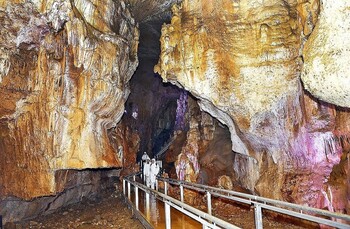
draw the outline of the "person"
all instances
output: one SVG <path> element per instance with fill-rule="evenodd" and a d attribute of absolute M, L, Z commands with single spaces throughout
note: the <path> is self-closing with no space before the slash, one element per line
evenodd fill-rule
<path fill-rule="evenodd" d="M 144 152 L 142 156 L 142 161 L 150 160 L 150 158 L 146 152 Z"/>
<path fill-rule="evenodd" d="M 143 173 L 144 181 L 147 187 L 150 187 L 150 177 L 151 167 L 149 159 L 148 158 L 144 164 L 143 171 Z"/>
<path fill-rule="evenodd" d="M 151 188 L 154 189 L 155 189 L 156 181 L 156 176 L 158 175 L 159 171 L 159 166 L 156 162 L 154 158 L 153 158 L 151 163 L 150 172 L 151 170 L 150 174 Z"/>
<path fill-rule="evenodd" d="M 141 168 L 143 172 L 144 170 L 144 165 L 146 161 L 146 160 L 150 160 L 150 159 L 147 153 L 145 152 L 144 152 L 141 158 Z M 145 178 L 143 174 L 143 178 L 145 181 Z M 144 174 L 144 172 L 142 173 Z"/>

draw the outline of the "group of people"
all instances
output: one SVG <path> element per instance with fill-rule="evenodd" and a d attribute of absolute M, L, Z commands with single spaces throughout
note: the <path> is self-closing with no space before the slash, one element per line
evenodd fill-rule
<path fill-rule="evenodd" d="M 160 167 L 154 158 L 150 160 L 150 158 L 145 151 L 142 157 L 143 169 L 143 176 L 144 182 L 148 188 L 150 188 L 155 189 L 156 181 L 156 177 L 160 171 Z"/>

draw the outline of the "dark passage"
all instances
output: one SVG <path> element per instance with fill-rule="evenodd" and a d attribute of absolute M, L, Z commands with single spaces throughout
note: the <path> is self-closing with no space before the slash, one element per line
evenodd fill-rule
<path fill-rule="evenodd" d="M 139 65 L 133 77 L 130 82 L 130 86 L 131 92 L 125 106 L 126 110 L 122 120 L 140 135 L 140 145 L 137 159 L 139 160 L 142 153 L 146 151 L 150 157 L 154 156 L 170 138 L 173 134 L 175 126 L 178 103 L 181 94 L 185 91 L 169 83 L 163 83 L 161 77 L 157 74 L 155 74 L 153 69 L 159 59 L 160 47 L 159 39 L 162 24 L 170 20 L 167 15 L 163 18 L 159 18 L 149 21 L 140 24 L 140 41 L 138 53 L 139 61 Z"/>

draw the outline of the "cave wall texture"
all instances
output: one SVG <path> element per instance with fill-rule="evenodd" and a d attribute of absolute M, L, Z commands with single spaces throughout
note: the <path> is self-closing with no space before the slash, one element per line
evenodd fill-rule
<path fill-rule="evenodd" d="M 300 0 L 251 1 L 247 0 L 196 1 L 184 0 L 181 5 L 174 5 L 171 23 L 162 27 L 160 59 L 155 69 L 164 80 L 187 90 L 198 99 L 198 103 L 203 112 L 198 111 L 189 95 L 186 117 L 188 130 L 178 132 L 175 144 L 183 147 L 169 149 L 166 160 L 177 165 L 186 160 L 190 166 L 187 176 L 190 181 L 204 181 L 214 185 L 219 176 L 228 175 L 234 182 L 259 195 L 346 213 L 350 213 L 349 152 L 350 148 L 349 73 L 349 47 L 350 9 L 348 1 Z M 60 192 L 65 185 L 59 174 L 70 169 L 114 167 L 128 167 L 132 171 L 142 136 L 134 132 L 128 121 L 119 122 L 124 112 L 124 104 L 130 92 L 128 83 L 138 64 L 137 52 L 139 39 L 138 21 L 148 22 L 152 17 L 159 18 L 175 0 L 127 0 L 125 4 L 121 1 L 105 0 L 22 0 L 10 1 L 0 0 L 0 96 L 0 197 L 13 196 L 27 200 Z M 229 131 L 221 127 L 212 117 L 226 125 Z M 214 174 L 215 182 L 209 179 L 207 174 Z M 145 64 L 153 63 L 153 55 Z M 148 71 L 139 73 L 143 77 L 148 75 Z M 134 16 L 128 11 L 130 6 Z"/>
<path fill-rule="evenodd" d="M 97 1 L 93 0 L 57 1 L 10 1 L 0 0 L 0 20 L 2 24 L 0 32 L 0 92 L 2 100 L 0 104 L 0 196 L 14 196 L 26 199 L 54 194 L 58 191 L 55 179 L 55 171 L 65 169 L 76 169 L 110 167 L 121 167 L 123 162 L 111 144 L 107 135 L 107 130 L 114 128 L 124 112 L 124 103 L 129 93 L 128 82 L 137 66 L 138 26 L 123 2 L 109 0 Z"/>
<path fill-rule="evenodd" d="M 242 186 L 257 194 L 325 209 L 348 213 L 350 209 L 349 156 L 349 109 L 336 106 L 348 107 L 349 83 L 350 77 L 348 67 L 350 63 L 347 40 L 350 11 L 346 2 L 281 0 L 261 1 L 212 1 L 206 0 L 194 1 L 184 0 L 181 5 L 173 5 L 173 16 L 170 24 L 164 25 L 162 29 L 160 59 L 154 70 L 162 76 L 164 82 L 170 82 L 189 91 L 198 98 L 201 109 L 219 120 L 229 128 L 231 134 L 232 150 L 237 153 L 234 160 L 234 180 L 238 180 Z M 303 89 L 301 75 L 306 88 L 311 94 Z"/>
<path fill-rule="evenodd" d="M 302 79 L 306 89 L 310 91 L 314 96 L 327 102 L 344 107 L 350 107 L 350 93 L 349 65 L 350 46 L 349 42 L 350 36 L 349 29 L 350 31 L 349 9 L 350 5 L 350 1 L 323 1 L 318 23 L 305 45 L 303 53 L 305 62 L 302 73 Z"/>

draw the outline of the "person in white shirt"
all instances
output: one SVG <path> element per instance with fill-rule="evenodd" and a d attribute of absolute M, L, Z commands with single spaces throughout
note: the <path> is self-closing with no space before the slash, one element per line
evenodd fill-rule
<path fill-rule="evenodd" d="M 142 161 L 146 161 L 147 159 L 150 160 L 150 158 L 146 152 L 144 152 L 142 156 Z"/>
<path fill-rule="evenodd" d="M 141 168 L 143 172 L 143 177 L 142 177 L 144 180 L 145 182 L 144 169 L 144 165 L 146 161 L 146 160 L 150 160 L 150 159 L 147 153 L 145 152 L 144 152 L 141 158 Z"/>
<path fill-rule="evenodd" d="M 148 158 L 144 164 L 143 171 L 143 173 L 144 181 L 147 187 L 150 187 L 151 184 L 150 183 L 151 167 L 149 160 Z"/>
<path fill-rule="evenodd" d="M 151 171 L 150 175 L 151 187 L 153 189 L 155 189 L 156 180 L 156 176 L 158 175 L 160 169 L 158 164 L 156 163 L 155 159 L 152 159 L 150 171 Z"/>

